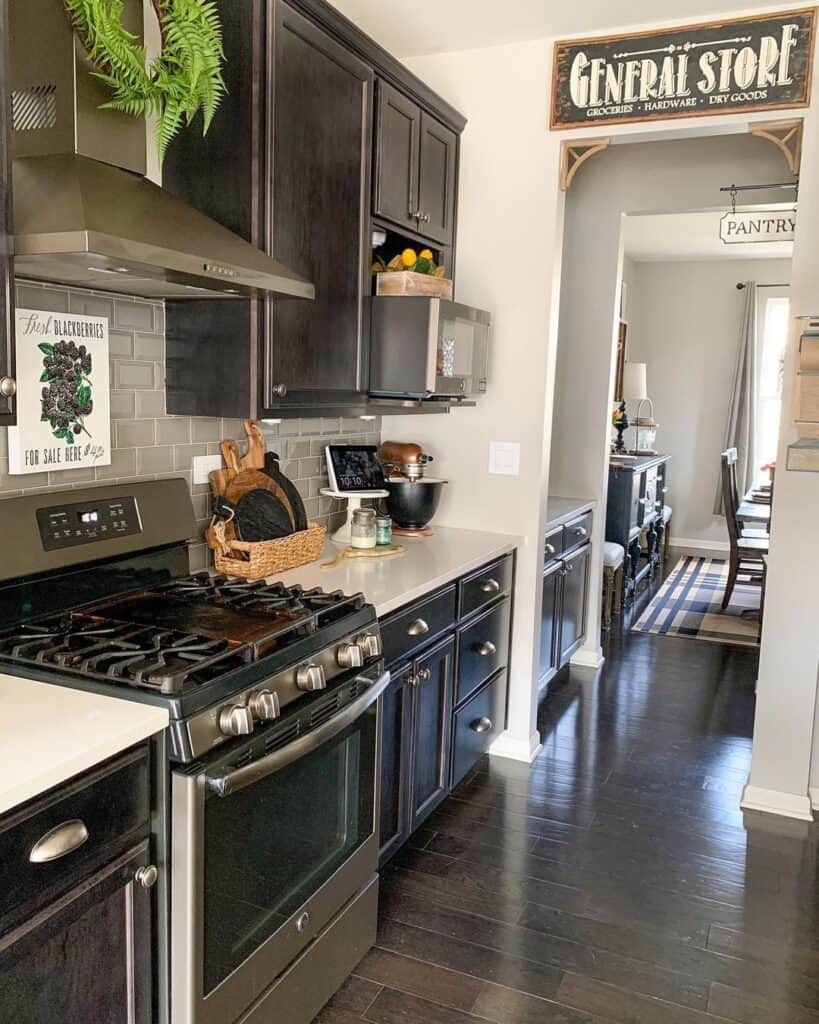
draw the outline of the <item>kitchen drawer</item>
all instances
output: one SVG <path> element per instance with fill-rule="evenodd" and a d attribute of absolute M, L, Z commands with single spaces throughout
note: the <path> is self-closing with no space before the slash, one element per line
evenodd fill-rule
<path fill-rule="evenodd" d="M 460 581 L 459 586 L 460 597 L 459 606 L 459 617 L 463 619 L 473 614 L 502 595 L 508 595 L 511 591 L 513 576 L 513 555 L 508 555 L 499 561 L 483 568 L 471 576 Z"/>
<path fill-rule="evenodd" d="M 508 657 L 510 620 L 510 601 L 506 599 L 475 621 L 459 630 L 458 653 L 458 675 L 456 695 L 457 705 L 476 690 L 497 670 L 507 665 Z"/>
<path fill-rule="evenodd" d="M 544 545 L 544 566 L 562 555 L 564 544 L 564 528 L 560 526 L 546 534 Z"/>
<path fill-rule="evenodd" d="M 454 585 L 442 591 L 388 617 L 380 623 L 384 656 L 388 665 L 407 659 L 429 642 L 454 627 L 456 615 L 456 588 Z"/>
<path fill-rule="evenodd" d="M 592 527 L 593 513 L 590 511 L 572 521 L 564 526 L 564 538 L 563 551 L 568 552 L 591 539 Z"/>
<path fill-rule="evenodd" d="M 458 711 L 454 713 L 452 769 L 451 784 L 453 788 L 459 783 L 505 728 L 507 679 L 507 672 L 503 669 L 482 689 L 477 693 Z"/>
<path fill-rule="evenodd" d="M 66 785 L 20 810 L 9 814 L 0 824 L 0 934 L 52 901 L 150 833 L 149 747 L 143 745 Z M 50 835 L 51 842 L 41 842 Z"/>

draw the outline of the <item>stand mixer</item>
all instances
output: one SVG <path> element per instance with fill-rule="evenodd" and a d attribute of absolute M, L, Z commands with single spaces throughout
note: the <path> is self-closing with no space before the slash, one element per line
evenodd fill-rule
<path fill-rule="evenodd" d="M 388 441 L 382 444 L 377 453 L 377 457 L 383 468 L 389 495 L 385 500 L 386 507 L 394 523 L 393 532 L 399 535 L 421 537 L 429 536 L 432 532 L 428 525 L 437 510 L 445 481 L 425 477 L 426 466 L 433 461 L 433 457 L 425 453 L 419 444 Z"/>

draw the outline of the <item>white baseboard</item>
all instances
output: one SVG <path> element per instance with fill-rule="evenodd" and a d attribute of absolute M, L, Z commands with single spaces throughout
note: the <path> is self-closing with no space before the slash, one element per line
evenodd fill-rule
<path fill-rule="evenodd" d="M 748 783 L 744 789 L 741 802 L 741 809 L 779 815 L 805 821 L 813 821 L 812 804 L 813 790 L 810 797 L 757 787 Z M 814 798 L 813 806 L 817 806 Z"/>
<path fill-rule="evenodd" d="M 600 648 L 593 650 L 581 648 L 571 657 L 570 664 L 575 667 L 583 667 L 598 670 L 603 666 L 605 659 Z"/>
<path fill-rule="evenodd" d="M 809 795 L 814 812 L 819 814 L 819 787 L 809 787 Z"/>
<path fill-rule="evenodd" d="M 539 732 L 535 731 L 527 740 L 522 740 L 511 737 L 507 731 L 501 734 L 490 747 L 488 754 L 527 763 L 531 763 L 540 751 L 542 746 Z"/>
<path fill-rule="evenodd" d="M 670 549 L 680 548 L 727 553 L 731 550 L 728 541 L 710 541 L 678 537 L 672 534 L 669 543 Z"/>

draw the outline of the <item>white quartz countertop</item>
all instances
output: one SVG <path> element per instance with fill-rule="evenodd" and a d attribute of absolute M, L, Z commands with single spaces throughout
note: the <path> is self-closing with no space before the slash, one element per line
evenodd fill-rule
<path fill-rule="evenodd" d="M 0 815 L 164 729 L 168 723 L 168 715 L 165 709 L 9 675 L 0 674 Z"/>
<path fill-rule="evenodd" d="M 549 495 L 547 502 L 547 532 L 570 521 L 588 511 L 595 509 L 597 504 L 596 500 L 573 497 L 566 497 Z"/>
<path fill-rule="evenodd" d="M 433 536 L 423 538 L 394 537 L 394 543 L 404 545 L 405 553 L 396 557 L 346 559 L 334 568 L 323 568 L 322 564 L 336 557 L 341 548 L 328 540 L 321 560 L 287 572 L 275 578 L 288 585 L 298 584 L 304 587 L 321 587 L 327 590 L 341 589 L 347 593 L 362 592 L 381 617 L 515 549 L 520 541 L 514 536 L 434 526 Z"/>

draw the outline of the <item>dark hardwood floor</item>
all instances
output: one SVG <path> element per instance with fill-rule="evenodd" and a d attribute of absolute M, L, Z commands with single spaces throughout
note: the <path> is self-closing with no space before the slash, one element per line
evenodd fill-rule
<path fill-rule="evenodd" d="M 554 688 L 540 710 L 543 750 L 532 766 L 486 758 L 384 870 L 378 944 L 319 1018 L 320 1024 L 468 1024 L 484 1020 L 498 1024 L 699 1024 L 723 1020 L 753 1024 L 819 1024 L 819 923 L 817 916 L 815 829 L 763 816 L 744 822 L 738 804 L 750 763 L 756 653 L 699 641 L 628 634 L 626 621 L 609 637 L 606 666 L 596 685 L 575 674 Z"/>

